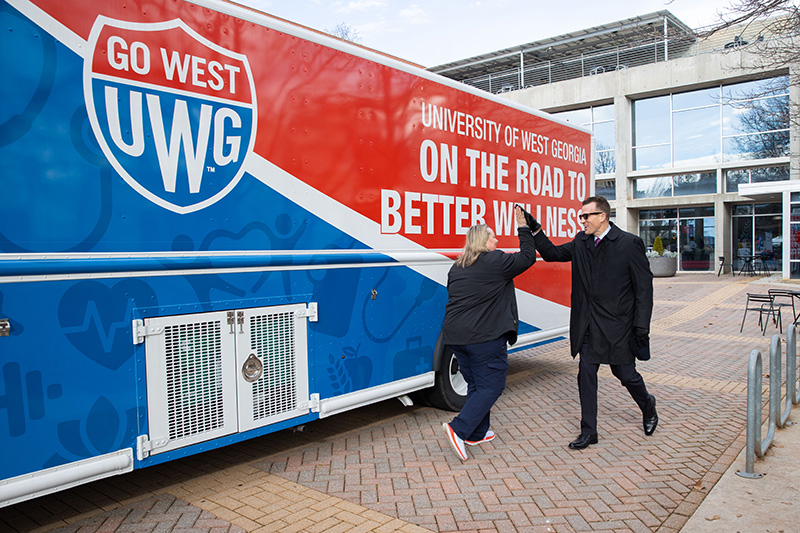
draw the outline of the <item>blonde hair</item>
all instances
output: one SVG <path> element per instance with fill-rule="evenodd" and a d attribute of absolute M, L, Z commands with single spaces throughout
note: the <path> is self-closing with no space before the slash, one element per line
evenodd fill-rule
<path fill-rule="evenodd" d="M 455 260 L 455 265 L 459 267 L 465 268 L 472 265 L 477 259 L 481 253 L 489 251 L 486 245 L 490 237 L 492 230 L 485 224 L 478 224 L 469 228 L 466 237 L 466 242 L 462 254 Z"/>

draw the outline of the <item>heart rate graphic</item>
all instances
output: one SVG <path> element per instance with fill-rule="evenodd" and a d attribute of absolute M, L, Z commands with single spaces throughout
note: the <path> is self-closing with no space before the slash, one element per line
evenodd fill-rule
<path fill-rule="evenodd" d="M 145 282 L 133 279 L 122 281 L 110 287 L 98 281 L 86 281 L 75 284 L 67 290 L 59 303 L 58 316 L 62 332 L 74 347 L 91 360 L 111 370 L 116 370 L 134 354 L 131 348 L 131 327 L 134 307 L 148 307 L 157 305 L 157 297 L 152 288 Z"/>

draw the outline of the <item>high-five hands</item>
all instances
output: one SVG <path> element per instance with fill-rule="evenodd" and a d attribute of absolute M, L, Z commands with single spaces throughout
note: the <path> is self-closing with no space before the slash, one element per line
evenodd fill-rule
<path fill-rule="evenodd" d="M 532 233 L 537 233 L 541 228 L 541 224 L 529 213 L 517 204 L 515 207 L 515 213 L 518 226 L 528 225 Z"/>

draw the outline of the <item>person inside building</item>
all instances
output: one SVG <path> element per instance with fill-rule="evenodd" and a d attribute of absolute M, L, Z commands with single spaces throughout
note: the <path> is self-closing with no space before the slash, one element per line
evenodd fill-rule
<path fill-rule="evenodd" d="M 442 341 L 456 356 L 461 373 L 468 385 L 466 402 L 458 415 L 449 423 L 443 423 L 447 440 L 460 459 L 465 462 L 468 458 L 465 445 L 475 445 L 490 441 L 496 436 L 490 428 L 490 411 L 504 389 L 508 369 L 507 346 L 516 343 L 518 328 L 518 312 L 513 279 L 533 265 L 536 259 L 532 230 L 526 221 L 525 214 L 520 207 L 515 207 L 520 252 L 506 253 L 497 249 L 498 241 L 493 231 L 484 224 L 474 225 L 468 230 L 463 251 L 449 271 L 447 284 L 448 296 L 442 330 Z"/>
<path fill-rule="evenodd" d="M 579 354 L 578 386 L 581 409 L 580 435 L 568 445 L 570 449 L 583 449 L 598 442 L 597 409 L 598 370 L 601 364 L 609 364 L 613 374 L 627 389 L 643 415 L 643 427 L 645 435 L 652 435 L 658 423 L 655 397 L 648 393 L 644 380 L 636 369 L 635 358 L 649 358 L 649 329 L 653 305 L 653 278 L 645 252 L 645 247 L 641 238 L 620 229 L 610 221 L 611 207 L 605 197 L 596 196 L 585 199 L 579 217 L 584 229 L 570 242 L 555 247 L 543 231 L 533 232 L 536 248 L 544 261 L 572 262 L 572 283 L 570 321 L 571 354 L 574 358 Z"/>

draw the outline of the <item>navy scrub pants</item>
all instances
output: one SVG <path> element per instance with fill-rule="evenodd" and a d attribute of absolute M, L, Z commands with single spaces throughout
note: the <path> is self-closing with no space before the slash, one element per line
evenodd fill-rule
<path fill-rule="evenodd" d="M 465 345 L 448 345 L 458 360 L 460 370 L 468 385 L 467 399 L 462 409 L 450 424 L 453 431 L 463 440 L 476 441 L 482 439 L 490 428 L 490 410 L 505 388 L 508 367 L 507 340 L 504 336 L 495 340 Z"/>

